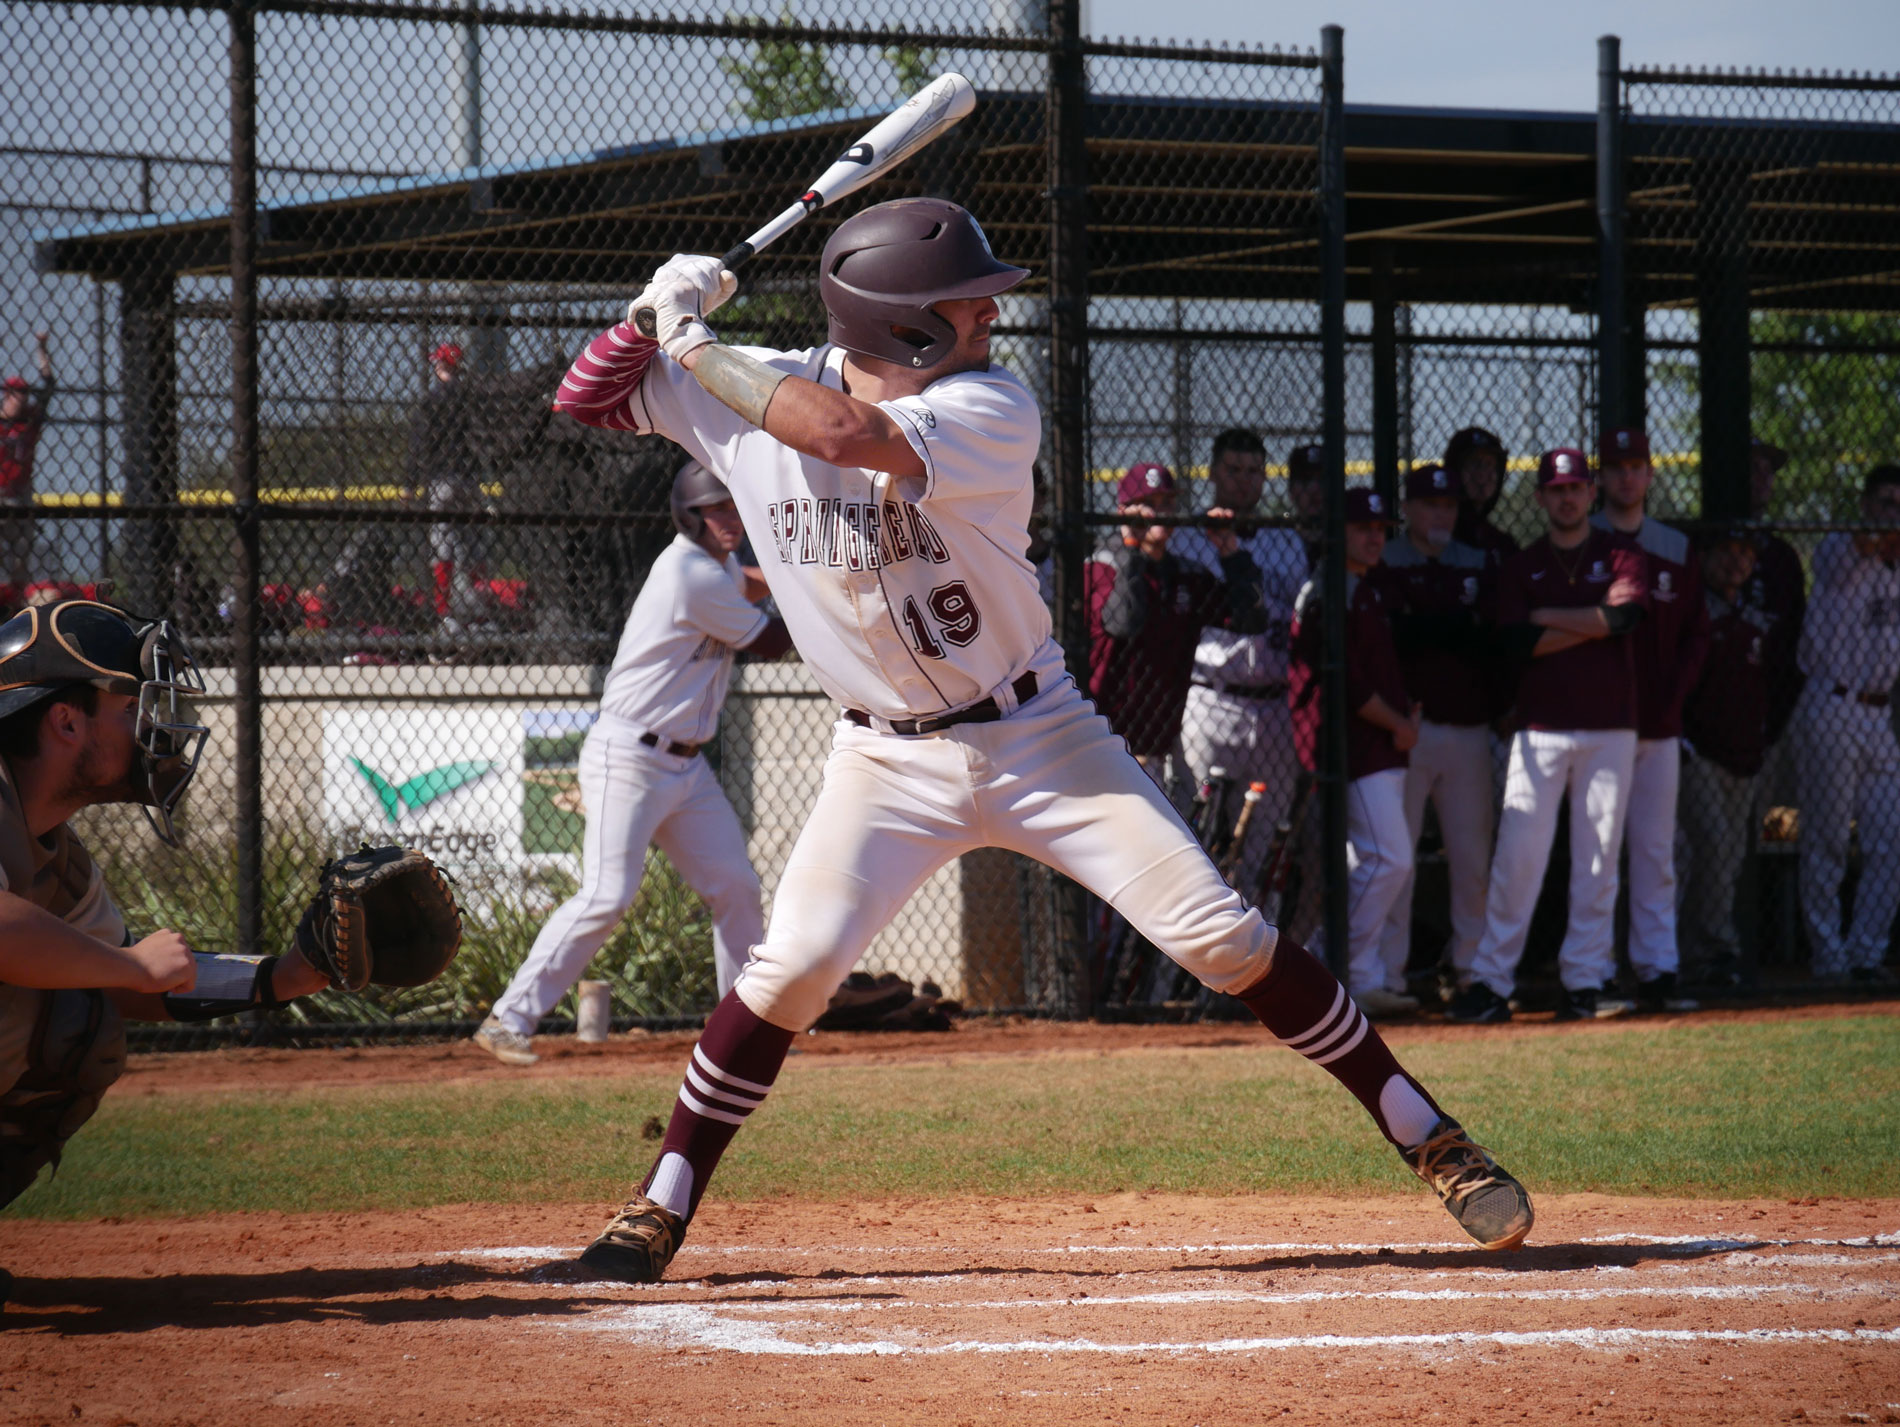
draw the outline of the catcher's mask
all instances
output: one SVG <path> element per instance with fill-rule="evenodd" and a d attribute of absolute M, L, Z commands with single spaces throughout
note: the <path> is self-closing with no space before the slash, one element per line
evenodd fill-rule
<path fill-rule="evenodd" d="M 188 720 L 184 704 L 205 691 L 204 679 L 182 636 L 168 620 L 142 620 L 112 606 L 93 601 L 71 600 L 27 610 L 0 625 L 0 717 L 11 715 L 78 683 L 138 699 L 135 737 L 139 755 L 132 776 L 134 792 L 161 842 L 178 846 L 173 816 L 197 769 L 209 728 Z"/>

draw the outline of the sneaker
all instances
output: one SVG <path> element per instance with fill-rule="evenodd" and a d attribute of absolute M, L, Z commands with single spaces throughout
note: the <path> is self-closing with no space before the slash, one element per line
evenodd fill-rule
<path fill-rule="evenodd" d="M 636 1194 L 608 1224 L 601 1234 L 581 1255 L 578 1262 L 619 1281 L 641 1284 L 658 1283 L 683 1242 L 685 1223 L 678 1215 L 642 1194 Z"/>
<path fill-rule="evenodd" d="M 1367 1017 L 1375 1019 L 1405 1015 L 1416 1012 L 1420 1006 L 1419 1000 L 1411 995 L 1392 991 L 1382 988 L 1374 988 L 1365 992 L 1354 994 L 1352 998 Z"/>
<path fill-rule="evenodd" d="M 515 1032 L 490 1015 L 470 1039 L 505 1065 L 523 1067 L 535 1064 L 539 1057 L 532 1049 L 532 1038 Z"/>
<path fill-rule="evenodd" d="M 1491 1024 L 1509 1022 L 1513 1016 L 1509 1001 L 1499 996 L 1481 981 L 1476 981 L 1454 998 L 1445 1013 L 1447 1021 L 1474 1024 Z"/>
<path fill-rule="evenodd" d="M 1627 1014 L 1635 1009 L 1635 1003 L 1606 988 L 1592 988 L 1566 989 L 1556 1014 L 1557 1021 L 1573 1021 L 1611 1018 Z"/>
<path fill-rule="evenodd" d="M 1409 1167 L 1433 1190 L 1462 1229 L 1486 1250 L 1517 1249 L 1533 1226 L 1534 1212 L 1527 1192 L 1515 1178 L 1501 1168 L 1485 1149 L 1473 1142 L 1455 1119 L 1441 1118 L 1423 1143 L 1399 1152 Z"/>
<path fill-rule="evenodd" d="M 1639 1008 L 1648 1013 L 1671 1013 L 1692 1012 L 1700 1009 L 1700 1002 L 1679 991 L 1676 973 L 1663 973 L 1646 981 L 1639 982 L 1636 997 Z"/>

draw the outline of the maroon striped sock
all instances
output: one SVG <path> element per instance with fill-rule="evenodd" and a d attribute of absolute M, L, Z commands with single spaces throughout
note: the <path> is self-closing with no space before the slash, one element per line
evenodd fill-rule
<path fill-rule="evenodd" d="M 655 1165 L 643 1183 L 641 1190 L 690 1219 L 722 1154 L 752 1111 L 764 1100 L 796 1034 L 760 1019 L 730 991 L 710 1016 L 688 1064 Z"/>
<path fill-rule="evenodd" d="M 1281 931 L 1266 976 L 1238 998 L 1276 1038 L 1334 1076 L 1364 1105 L 1388 1140 L 1402 1149 L 1422 1142 L 1443 1112 L 1422 1085 L 1401 1067 L 1380 1036 L 1325 965 Z"/>

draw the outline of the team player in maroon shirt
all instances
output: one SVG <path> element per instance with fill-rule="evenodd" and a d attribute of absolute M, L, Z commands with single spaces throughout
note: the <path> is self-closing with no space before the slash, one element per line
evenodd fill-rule
<path fill-rule="evenodd" d="M 1519 550 L 1519 542 L 1489 519 L 1502 494 L 1504 477 L 1508 469 L 1508 455 L 1499 437 L 1485 428 L 1473 426 L 1456 431 L 1447 443 L 1443 464 L 1460 490 L 1460 511 L 1453 538 L 1501 561 Z"/>
<path fill-rule="evenodd" d="M 1486 925 L 1473 966 L 1474 979 L 1448 1010 L 1450 1020 L 1473 1022 L 1509 1021 L 1517 970 L 1549 858 L 1560 804 L 1569 792 L 1571 866 L 1568 928 L 1558 958 L 1565 995 L 1558 1016 L 1571 1020 L 1624 1013 L 1633 1007 L 1605 993 L 1615 969 L 1612 935 L 1617 886 L 1617 857 L 1635 752 L 1638 709 L 1633 646 L 1628 634 L 1641 618 L 1647 596 L 1646 556 L 1630 538 L 1588 524 L 1595 486 L 1582 451 L 1560 447 L 1539 460 L 1537 496 L 1549 533 L 1504 563 L 1499 578 L 1498 624 L 1539 629 L 1520 677 L 1506 785 L 1487 899 Z"/>
<path fill-rule="evenodd" d="M 1416 1011 L 1419 1002 L 1405 992 L 1403 955 L 1394 968 L 1381 955 L 1382 932 L 1393 902 L 1406 888 L 1413 868 L 1413 839 L 1409 836 L 1403 799 L 1408 752 L 1418 743 L 1421 712 L 1408 698 L 1383 599 L 1370 573 L 1384 553 L 1389 515 L 1376 491 L 1360 488 L 1346 491 L 1345 559 L 1347 578 L 1346 645 L 1348 809 L 1348 990 L 1368 1017 Z M 1324 640 L 1320 601 L 1321 572 L 1316 570 L 1295 603 L 1288 690 L 1297 752 L 1308 770 L 1317 770 L 1322 709 L 1319 672 Z"/>
<path fill-rule="evenodd" d="M 1745 592 L 1758 566 L 1757 532 L 1739 526 L 1707 533 L 1698 544 L 1705 606 L 1710 623 L 1709 649 L 1698 682 L 1684 705 L 1683 722 L 1679 856 L 1681 891 L 1679 936 L 1686 981 L 1726 989 L 1740 984 L 1740 946 L 1734 916 L 1736 888 L 1749 846 L 1757 779 L 1768 747 L 1769 675 L 1768 652 L 1773 622 L 1745 599 Z"/>
<path fill-rule="evenodd" d="M 1457 484 L 1443 467 L 1426 463 L 1408 473 L 1404 490 L 1405 536 L 1388 544 L 1374 575 L 1391 617 L 1406 690 L 1423 708 L 1418 742 L 1410 754 L 1403 799 L 1409 840 L 1416 847 L 1428 800 L 1435 805 L 1449 869 L 1452 933 L 1450 959 L 1459 988 L 1467 984 L 1483 927 L 1494 818 L 1491 732 L 1493 669 L 1478 647 L 1482 628 L 1491 622 L 1495 604 L 1496 564 L 1487 554 L 1452 537 L 1460 509 Z M 1381 952 L 1389 976 L 1402 979 L 1410 948 L 1413 878 L 1409 877 L 1387 916 Z"/>
<path fill-rule="evenodd" d="M 1759 803 L 1793 805 L 1798 802 L 1791 743 L 1783 737 L 1791 721 L 1805 682 L 1798 655 L 1808 602 L 1806 570 L 1801 557 L 1785 538 L 1758 529 L 1753 536 L 1757 554 L 1754 571 L 1743 588 L 1741 599 L 1765 621 L 1769 634 L 1764 653 L 1769 702 L 1766 728 L 1770 748 L 1757 784 Z M 1788 463 L 1788 452 L 1773 444 L 1755 438 L 1750 445 L 1750 515 L 1757 521 L 1769 518 L 1779 471 Z"/>
<path fill-rule="evenodd" d="M 1645 514 L 1654 474 L 1648 439 L 1640 429 L 1620 428 L 1606 433 L 1600 446 L 1599 477 L 1604 507 L 1591 521 L 1596 528 L 1628 535 L 1646 554 L 1647 615 L 1631 635 L 1637 674 L 1637 744 L 1625 817 L 1629 902 L 1629 957 L 1637 979 L 1638 1004 L 1647 1011 L 1693 1011 L 1697 1004 L 1678 991 L 1675 855 L 1683 703 L 1695 683 L 1708 648 L 1709 619 L 1702 597 L 1700 572 L 1685 535 Z"/>
<path fill-rule="evenodd" d="M 1091 626 L 1089 688 L 1098 708 L 1142 764 L 1165 789 L 1163 765 L 1171 753 L 1181 765 L 1178 745 L 1196 649 L 1203 626 L 1218 625 L 1238 633 L 1260 633 L 1266 622 L 1258 569 L 1231 526 L 1209 526 L 1206 537 L 1221 564 L 1220 576 L 1174 556 L 1168 549 L 1173 527 L 1145 523 L 1145 516 L 1175 513 L 1175 479 L 1166 466 L 1144 462 L 1128 470 L 1117 489 L 1118 510 L 1132 518 L 1115 546 L 1098 553 L 1086 569 Z M 1232 517 L 1231 510 L 1216 507 L 1209 516 Z"/>

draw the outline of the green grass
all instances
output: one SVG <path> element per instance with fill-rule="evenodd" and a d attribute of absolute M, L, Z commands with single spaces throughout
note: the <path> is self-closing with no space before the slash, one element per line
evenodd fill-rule
<path fill-rule="evenodd" d="M 1138 1189 L 1194 1192 L 1415 1193 L 1415 1185 L 1341 1088 L 1309 1064 L 1265 1042 L 1261 1047 L 864 1067 L 791 1060 L 776 1093 L 734 1145 L 717 1190 L 728 1199 L 1107 1192 Z M 1820 1021 L 1631 1029 L 1573 1036 L 1522 1035 L 1414 1047 L 1405 1059 L 1533 1191 L 1691 1196 L 1900 1195 L 1900 1019 L 1865 1017 Z M 640 1123 L 668 1110 L 677 1078 L 671 1071 L 554 1083 L 496 1074 L 475 1085 L 381 1087 L 110 1098 L 71 1145 L 58 1178 L 38 1184 L 8 1212 L 33 1218 L 186 1215 L 209 1211 L 402 1209 L 451 1202 L 611 1201 L 650 1160 Z"/>

